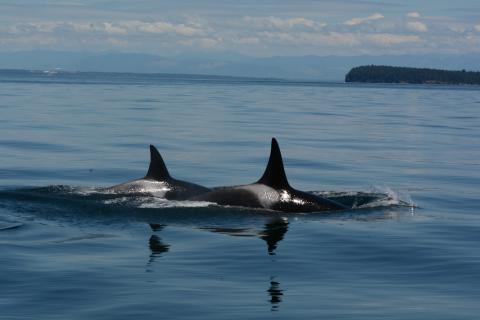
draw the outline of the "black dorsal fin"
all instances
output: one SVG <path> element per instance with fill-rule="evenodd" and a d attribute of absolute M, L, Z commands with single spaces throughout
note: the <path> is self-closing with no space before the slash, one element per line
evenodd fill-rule
<path fill-rule="evenodd" d="M 273 188 L 281 189 L 282 188 L 290 188 L 285 172 L 283 162 L 279 146 L 275 138 L 272 138 L 271 147 L 271 151 L 270 156 L 267 167 L 263 175 L 257 183 L 264 184 Z"/>
<path fill-rule="evenodd" d="M 152 145 L 150 145 L 150 157 L 151 155 L 150 165 L 146 176 L 144 177 L 147 179 L 159 180 L 163 180 L 171 177 L 162 158 L 158 150 Z"/>

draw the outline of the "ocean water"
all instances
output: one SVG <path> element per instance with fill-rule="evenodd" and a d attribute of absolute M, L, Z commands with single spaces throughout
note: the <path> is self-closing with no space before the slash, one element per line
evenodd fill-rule
<path fill-rule="evenodd" d="M 13 71 L 0 74 L 0 319 L 266 319 L 478 319 L 480 291 L 480 93 L 479 87 L 395 85 L 366 85 L 170 75 L 30 73 Z M 283 153 L 287 175 L 293 187 L 358 204 L 359 208 L 337 213 L 292 214 L 214 206 L 200 202 L 174 202 L 147 196 L 130 197 L 100 194 L 94 190 L 144 176 L 149 164 L 149 143 L 158 146 L 173 177 L 209 186 L 244 184 L 258 180 L 268 159 L 271 137 L 277 137 Z"/>

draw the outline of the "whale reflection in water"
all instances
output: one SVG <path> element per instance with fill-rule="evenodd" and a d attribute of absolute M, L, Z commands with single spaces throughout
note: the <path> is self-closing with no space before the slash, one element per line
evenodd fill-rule
<path fill-rule="evenodd" d="M 288 230 L 288 220 L 284 218 L 279 218 L 277 219 L 273 219 L 266 223 L 264 231 L 259 234 L 260 238 L 264 240 L 267 244 L 268 248 L 268 253 L 271 255 L 275 255 L 275 251 L 277 248 L 277 244 L 283 239 L 285 234 Z"/>
<path fill-rule="evenodd" d="M 238 237 L 258 237 L 267 243 L 267 250 L 269 255 L 274 255 L 280 241 L 283 240 L 285 235 L 288 230 L 288 219 L 279 217 L 268 220 L 265 224 L 263 230 L 258 231 L 253 229 L 247 228 L 219 227 L 200 227 L 197 229 Z M 153 234 L 149 240 L 148 246 L 151 252 L 151 258 L 155 256 L 159 256 L 169 251 L 170 245 L 164 243 L 158 234 Z M 152 223 L 148 223 L 153 232 L 160 232 L 165 226 L 164 224 Z"/>
<path fill-rule="evenodd" d="M 150 248 L 151 253 L 149 257 L 148 265 L 151 265 L 155 261 L 157 257 L 161 257 L 164 253 L 168 252 L 170 248 L 170 245 L 164 243 L 158 235 L 154 234 L 149 238 L 148 244 L 149 250 Z M 166 225 L 152 223 L 150 224 L 149 224 L 153 232 L 161 231 L 165 226 Z"/>
<path fill-rule="evenodd" d="M 276 281 L 275 277 L 271 277 L 270 280 L 270 286 L 268 290 L 267 291 L 270 296 L 271 310 L 272 311 L 278 311 L 279 305 L 282 300 L 283 295 L 283 291 L 280 287 L 280 282 Z"/>
<path fill-rule="evenodd" d="M 248 228 L 217 227 L 199 227 L 199 229 L 208 231 L 216 233 L 224 234 L 237 237 L 258 237 L 263 240 L 267 243 L 267 248 L 269 255 L 275 255 L 275 250 L 277 249 L 278 243 L 283 239 L 285 234 L 288 230 L 288 219 L 279 217 L 268 220 L 264 225 L 264 229 L 260 231 Z"/>
<path fill-rule="evenodd" d="M 158 235 L 152 235 L 149 240 L 149 247 L 153 256 L 161 255 L 162 254 L 169 251 L 169 247 L 171 247 L 167 244 L 164 244 L 161 239 Z"/>
<path fill-rule="evenodd" d="M 288 228 L 289 223 L 287 218 L 277 217 L 276 218 L 270 219 L 264 224 L 264 229 L 259 231 L 249 228 L 217 227 L 200 227 L 197 229 L 238 237 L 257 237 L 265 241 L 267 245 L 267 250 L 269 255 L 274 255 L 279 242 L 283 240 Z M 155 262 L 156 258 L 161 256 L 170 250 L 170 245 L 166 244 L 157 234 L 153 234 L 148 241 L 148 246 L 151 252 L 148 263 L 150 265 Z M 271 311 L 278 311 L 279 305 L 282 301 L 284 292 L 280 287 L 280 283 L 275 276 L 271 276 L 268 289 L 266 290 L 269 296 L 269 301 L 271 305 Z M 149 223 L 150 227 L 153 232 L 158 232 L 163 230 L 167 225 L 155 223 Z M 152 270 L 146 270 L 149 272 Z"/>
<path fill-rule="evenodd" d="M 272 256 L 276 254 L 275 252 L 278 246 L 278 243 L 283 240 L 285 235 L 288 230 L 288 219 L 279 217 L 268 220 L 264 225 L 264 229 L 260 231 L 256 231 L 246 228 L 232 228 L 210 227 L 203 227 L 200 229 L 218 233 L 239 237 L 258 237 L 266 242 L 268 254 Z M 275 276 L 271 276 L 268 290 L 267 291 L 272 312 L 279 310 L 279 305 L 282 301 L 285 292 L 280 287 L 280 283 Z"/>
<path fill-rule="evenodd" d="M 279 217 L 277 218 L 271 219 L 266 222 L 262 231 L 257 232 L 253 232 L 248 229 L 222 228 L 201 228 L 210 231 L 234 236 L 247 237 L 245 236 L 258 237 L 267 243 L 267 250 L 269 255 L 274 255 L 279 242 L 283 240 L 285 235 L 288 230 L 288 219 Z M 279 305 L 282 301 L 284 292 L 280 287 L 280 283 L 274 276 L 270 276 L 270 285 L 267 291 L 272 312 L 279 310 Z"/>

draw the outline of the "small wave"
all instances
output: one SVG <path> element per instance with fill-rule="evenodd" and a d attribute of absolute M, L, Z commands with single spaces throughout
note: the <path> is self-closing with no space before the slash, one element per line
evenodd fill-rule
<path fill-rule="evenodd" d="M 132 199 L 128 197 L 120 197 L 118 198 L 103 200 L 103 203 L 107 205 L 120 204 L 124 204 L 130 202 L 131 202 Z"/>
<path fill-rule="evenodd" d="M 164 198 L 160 198 L 152 196 L 141 196 L 133 197 L 124 196 L 116 198 L 102 201 L 107 205 L 127 205 L 143 209 L 152 209 L 175 208 L 201 208 L 210 206 L 215 204 L 208 202 L 201 201 L 177 200 L 169 200 Z"/>
<path fill-rule="evenodd" d="M 25 187 L 9 190 L 4 190 L 7 191 L 19 193 L 25 193 L 46 194 L 80 194 L 79 190 L 83 189 L 80 187 L 71 186 L 67 185 L 47 185 L 49 186 L 39 187 Z"/>
<path fill-rule="evenodd" d="M 132 193 L 128 194 L 122 193 L 117 193 L 110 191 L 106 191 L 96 188 L 80 188 L 75 191 L 78 194 L 88 196 L 102 195 L 107 196 L 113 196 L 115 197 L 103 200 L 103 203 L 107 205 L 126 205 L 138 208 L 158 209 L 167 208 L 176 208 L 174 207 L 184 208 L 207 207 L 215 204 L 214 203 L 203 201 L 177 200 L 170 200 L 150 194 Z"/>
<path fill-rule="evenodd" d="M 336 191 L 312 191 L 313 194 L 338 202 L 347 206 L 353 209 L 376 208 L 397 206 L 416 207 L 409 194 L 394 190 L 388 187 L 373 187 L 366 191 L 344 191 L 340 192 Z"/>
<path fill-rule="evenodd" d="M 76 237 L 72 237 L 60 240 L 55 241 L 55 243 L 63 243 L 80 241 L 89 240 L 99 239 L 112 238 L 116 237 L 116 235 L 108 234 L 86 234 Z"/>
<path fill-rule="evenodd" d="M 21 223 L 5 224 L 0 222 L 0 231 L 5 231 L 9 230 L 18 229 L 24 226 L 24 225 L 25 224 Z"/>
<path fill-rule="evenodd" d="M 140 208 L 146 208 L 151 209 L 160 208 L 158 209 L 167 208 L 176 208 L 174 207 L 184 208 L 207 207 L 215 204 L 213 203 L 204 201 L 176 200 L 170 200 L 150 194 L 146 195 L 146 194 L 133 193 L 129 194 L 121 193 L 116 193 L 102 188 L 85 187 L 81 188 L 72 189 L 72 192 L 86 196 L 95 195 L 118 195 L 115 198 L 104 200 L 103 203 L 108 205 L 112 204 L 119 205 L 128 205 Z"/>
<path fill-rule="evenodd" d="M 104 189 L 93 187 L 72 187 L 70 191 L 71 193 L 75 193 L 75 194 L 87 196 L 91 195 L 100 194 L 111 194 L 111 192 L 102 191 L 104 190 Z"/>
<path fill-rule="evenodd" d="M 159 198 L 155 198 L 155 199 L 156 200 L 147 202 L 140 204 L 139 208 L 172 208 L 176 207 L 193 208 L 202 208 L 211 206 L 216 204 L 210 202 L 198 201 L 192 201 L 186 200 L 182 201 L 172 200 L 168 200 Z"/>

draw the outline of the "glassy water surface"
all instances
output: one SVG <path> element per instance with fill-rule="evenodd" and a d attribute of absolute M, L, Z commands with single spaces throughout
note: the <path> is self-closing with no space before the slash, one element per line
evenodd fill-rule
<path fill-rule="evenodd" d="M 334 84 L 212 77 L 119 75 L 115 74 L 55 74 L 1 73 L 0 86 L 0 319 L 152 319 L 163 318 L 254 319 L 272 318 L 401 319 L 476 319 L 480 310 L 480 203 L 480 97 L 478 87 Z M 158 146 L 173 177 L 209 186 L 247 184 L 257 180 L 264 171 L 272 137 L 279 139 L 290 183 L 298 189 L 359 202 L 365 194 L 385 196 L 369 207 L 340 213 L 285 214 L 236 208 L 212 207 L 205 203 L 168 201 L 150 197 L 114 197 L 92 192 L 93 188 L 111 185 L 144 176 L 149 163 L 149 143 Z"/>

